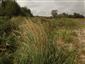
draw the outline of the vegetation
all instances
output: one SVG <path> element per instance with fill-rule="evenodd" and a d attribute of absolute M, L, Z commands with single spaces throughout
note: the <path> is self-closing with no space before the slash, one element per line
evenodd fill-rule
<path fill-rule="evenodd" d="M 52 14 L 53 17 L 56 17 L 58 15 L 58 11 L 56 10 L 52 10 L 51 14 Z"/>
<path fill-rule="evenodd" d="M 51 15 L 52 13 L 52 17 L 56 18 L 54 17 L 63 18 L 61 17 L 66 18 L 85 18 L 85 16 L 81 14 L 74 12 L 73 14 L 69 14 L 64 12 L 60 14 L 59 15 L 57 10 L 52 10 Z"/>
<path fill-rule="evenodd" d="M 21 16 L 26 16 L 33 17 L 33 13 L 32 15 L 31 10 L 26 8 L 27 7 L 22 7 L 21 10 Z"/>
<path fill-rule="evenodd" d="M 12 64 L 58 64 L 56 63 L 61 64 L 74 64 L 72 63 L 76 64 L 77 51 L 75 46 L 78 41 L 77 39 L 77 35 L 75 31 L 73 30 L 77 29 L 76 30 L 80 28 L 81 28 L 81 23 L 77 22 L 73 19 L 64 18 L 57 20 L 59 19 L 49 19 L 52 21 L 46 21 L 49 20 L 45 18 L 43 19 L 47 22 L 44 22 L 41 18 L 37 17 L 39 18 L 34 17 L 36 18 L 30 18 L 26 19 L 25 17 L 16 17 L 18 18 L 13 18 L 7 21 L 7 18 L 4 19 L 2 24 L 0 26 L 2 26 L 0 32 L 1 30 L 0 42 L 2 43 L 0 44 L 1 50 L 0 48 L 1 53 L 0 54 L 1 54 L 0 59 L 0 64 L 7 64 L 5 63 Z M 67 22 L 68 21 L 72 20 L 72 24 Z M 79 22 L 81 20 L 80 18 Z M 64 22 L 61 21 L 64 20 Z M 7 22 L 7 23 L 4 22 L 8 21 Z M 0 19 L 1 20 L 2 20 L 2 18 Z M 38 20 L 40 21 L 37 21 Z M 3 21 L 0 21 L 1 22 Z M 37 22 L 34 22 L 35 21 Z M 63 25 L 60 25 L 61 24 Z"/>
<path fill-rule="evenodd" d="M 0 16 L 9 16 L 9 17 L 22 15 L 23 16 L 31 16 L 29 17 L 33 16 L 30 10 L 31 9 L 24 8 L 26 7 L 21 8 L 16 2 L 17 1 L 9 0 L 2 0 L 2 3 L 0 5 Z"/>
<path fill-rule="evenodd" d="M 1 13 L 0 14 L 0 64 L 78 64 L 77 59 L 78 61 L 78 55 L 79 49 L 78 51 L 78 46 L 77 46 L 79 41 L 78 38 L 78 34 L 79 33 L 75 32 L 81 29 L 85 28 L 85 23 L 82 21 L 85 21 L 85 20 L 82 15 L 75 13 L 73 14 L 75 15 L 69 15 L 65 13 L 58 15 L 57 10 L 52 11 L 52 13 L 53 17 L 33 17 L 32 13 L 31 13 L 30 9 L 28 9 L 24 7 L 21 8 L 15 1 L 11 0 L 2 0 L 1 6 L 0 9 Z M 78 19 L 73 19 L 76 18 Z M 9 18 L 10 17 L 12 18 Z"/>

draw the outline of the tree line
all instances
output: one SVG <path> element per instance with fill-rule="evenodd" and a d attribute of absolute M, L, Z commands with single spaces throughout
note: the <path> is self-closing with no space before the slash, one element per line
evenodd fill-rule
<path fill-rule="evenodd" d="M 30 9 L 29 9 L 25 7 L 20 7 L 16 1 L 14 0 L 0 0 L 0 16 L 10 16 L 8 17 L 16 16 L 20 16 L 18 15 L 22 16 L 26 16 L 33 17 L 33 15 Z M 56 18 L 54 17 L 62 17 L 75 18 L 85 18 L 85 16 L 81 14 L 74 12 L 74 14 L 70 14 L 63 12 L 65 13 L 58 14 L 58 10 L 52 10 L 51 15 L 52 13 L 52 17 Z"/>
<path fill-rule="evenodd" d="M 74 12 L 73 14 L 69 14 L 64 12 L 65 13 L 58 14 L 58 10 L 52 10 L 51 15 L 52 13 L 52 17 L 56 18 L 54 17 L 58 17 L 62 18 L 60 17 L 72 18 L 85 18 L 85 16 L 81 14 Z"/>

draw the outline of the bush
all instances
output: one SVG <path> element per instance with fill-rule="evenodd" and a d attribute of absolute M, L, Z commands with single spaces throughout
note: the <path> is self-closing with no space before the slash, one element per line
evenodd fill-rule
<path fill-rule="evenodd" d="M 27 16 L 32 17 L 33 16 L 29 8 L 28 10 L 26 7 L 20 7 L 15 1 L 11 0 L 5 0 L 7 1 L 3 1 L 1 4 L 0 9 L 0 16 L 9 16 L 9 17 L 22 15 L 23 16 Z"/>
<path fill-rule="evenodd" d="M 84 16 L 78 13 L 74 13 L 73 17 L 76 18 L 84 18 Z"/>
<path fill-rule="evenodd" d="M 33 16 L 30 9 L 25 8 L 27 7 L 22 7 L 21 10 L 21 15 L 24 16 L 33 17 Z"/>
<path fill-rule="evenodd" d="M 6 1 L 5 1 L 2 3 L 0 4 L 5 6 L 1 6 L 0 9 L 1 9 L 0 12 L 0 16 L 16 16 L 20 14 L 20 7 L 15 1 L 9 0 L 11 1 L 8 0 Z"/>
<path fill-rule="evenodd" d="M 7 19 L 9 18 L 6 18 L 0 17 L 0 64 L 12 64 L 12 60 L 13 56 L 12 56 L 15 51 L 16 51 L 17 47 L 17 43 L 16 40 L 17 42 L 17 37 L 15 33 L 12 31 L 17 30 L 15 25 L 9 20 Z"/>

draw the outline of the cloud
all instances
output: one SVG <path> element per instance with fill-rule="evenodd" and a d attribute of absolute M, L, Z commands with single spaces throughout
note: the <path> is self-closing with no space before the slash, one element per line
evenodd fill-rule
<path fill-rule="evenodd" d="M 50 12 L 51 14 L 51 10 L 56 9 L 60 10 L 59 11 L 59 13 L 64 12 L 70 13 L 77 12 L 85 15 L 85 6 L 84 8 L 85 4 L 85 0 L 17 0 L 17 1 L 20 5 L 21 6 L 25 6 L 31 9 L 33 14 L 36 15 L 47 16 L 51 15 Z"/>

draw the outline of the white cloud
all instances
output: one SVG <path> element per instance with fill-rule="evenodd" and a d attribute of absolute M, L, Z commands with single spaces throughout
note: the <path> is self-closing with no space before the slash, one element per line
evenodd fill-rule
<path fill-rule="evenodd" d="M 58 9 L 60 13 L 61 12 L 66 12 L 70 13 L 75 12 L 75 11 L 85 15 L 85 0 L 17 0 L 17 1 L 21 6 L 25 6 L 31 9 L 34 15 L 43 15 L 47 16 L 50 15 L 51 10 L 56 9 Z"/>

